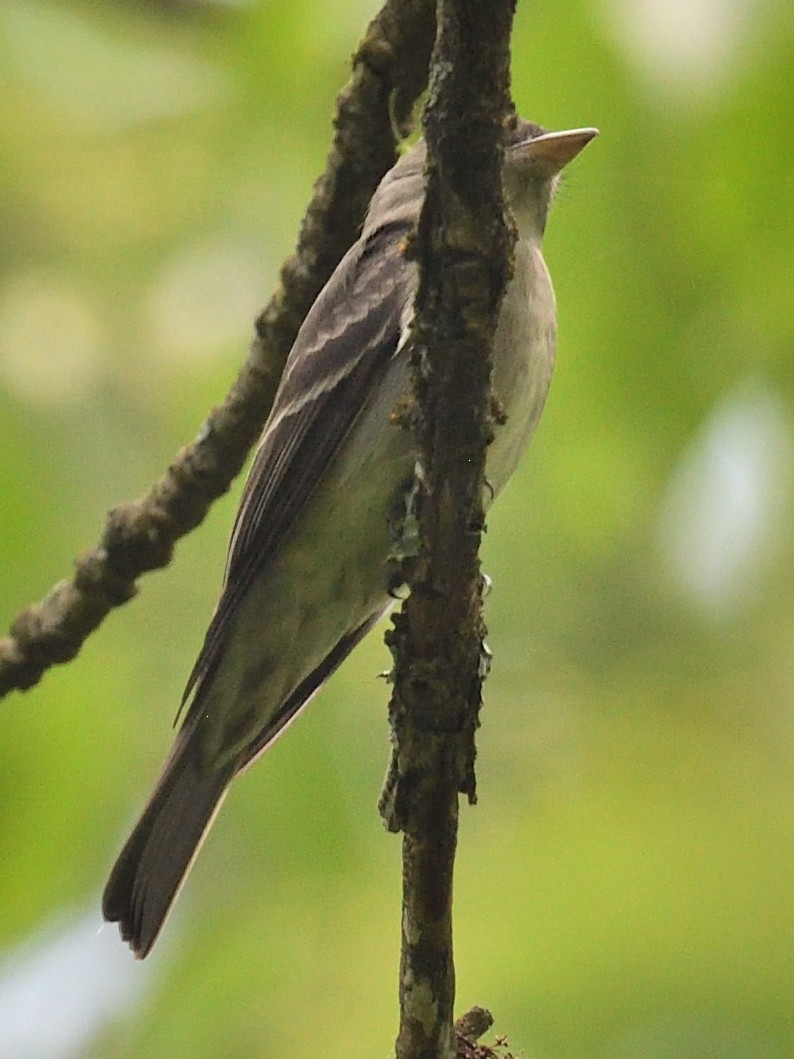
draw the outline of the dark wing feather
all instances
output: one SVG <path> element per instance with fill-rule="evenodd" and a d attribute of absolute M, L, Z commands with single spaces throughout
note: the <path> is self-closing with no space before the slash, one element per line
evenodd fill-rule
<path fill-rule="evenodd" d="M 352 247 L 316 301 L 297 337 L 246 483 L 231 540 L 223 591 L 183 697 L 183 704 L 199 680 L 209 676 L 219 661 L 231 614 L 287 533 L 344 441 L 372 389 L 378 385 L 399 343 L 403 313 L 412 295 L 412 268 L 398 247 L 408 227 L 392 227 L 374 234 Z"/>

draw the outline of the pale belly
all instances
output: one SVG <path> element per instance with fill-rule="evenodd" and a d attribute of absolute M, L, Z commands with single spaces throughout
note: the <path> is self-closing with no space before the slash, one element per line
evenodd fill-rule
<path fill-rule="evenodd" d="M 335 466 L 318 487 L 286 539 L 267 562 L 235 612 L 224 655 L 208 693 L 207 711 L 227 717 L 228 726 L 213 724 L 209 758 L 230 757 L 255 739 L 289 694 L 311 673 L 342 638 L 373 616 L 382 614 L 394 603 L 389 593 L 396 569 L 389 515 L 412 480 L 415 458 L 409 433 L 389 422 L 389 416 L 408 388 L 405 357 L 393 362 L 375 402 L 359 422 Z M 494 369 L 494 390 L 508 420 L 497 428 L 487 454 L 487 504 L 503 488 L 519 461 L 540 418 L 554 365 L 554 297 L 541 256 L 526 248 L 504 302 L 497 335 L 498 358 Z"/>

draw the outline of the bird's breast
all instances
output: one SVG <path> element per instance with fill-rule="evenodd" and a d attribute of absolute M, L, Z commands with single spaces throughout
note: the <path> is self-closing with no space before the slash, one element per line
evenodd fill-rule
<path fill-rule="evenodd" d="M 493 389 L 507 422 L 496 426 L 494 439 L 488 451 L 487 474 L 494 493 L 498 493 L 513 473 L 532 437 L 545 404 L 554 365 L 556 341 L 556 315 L 554 295 L 549 274 L 539 248 L 526 240 L 520 240 L 516 248 L 514 274 L 505 294 L 495 337 Z"/>

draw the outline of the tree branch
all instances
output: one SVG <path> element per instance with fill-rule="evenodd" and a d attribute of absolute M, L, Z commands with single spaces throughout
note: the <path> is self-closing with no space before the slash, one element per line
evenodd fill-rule
<path fill-rule="evenodd" d="M 413 102 L 424 89 L 435 24 L 433 0 L 389 0 L 370 25 L 353 58 L 353 77 L 337 99 L 334 140 L 324 175 L 318 180 L 301 229 L 296 251 L 282 267 L 279 286 L 256 321 L 256 333 L 246 361 L 223 403 L 212 411 L 195 440 L 179 452 L 159 482 L 143 498 L 110 510 L 99 545 L 78 559 L 73 577 L 56 585 L 43 601 L 20 612 L 0 646 L 0 696 L 35 685 L 50 666 L 73 659 L 87 637 L 112 610 L 133 597 L 141 574 L 168 565 L 177 540 L 201 523 L 214 500 L 226 492 L 263 427 L 287 355 L 305 315 L 345 251 L 356 236 L 374 188 L 396 159 L 395 138 L 408 130 Z"/>
<path fill-rule="evenodd" d="M 418 443 L 417 486 L 420 527 L 419 555 L 406 572 L 412 592 L 386 637 L 394 656 L 394 689 L 390 710 L 394 757 L 380 808 L 390 829 L 403 831 L 403 907 L 400 982 L 401 1023 L 396 1048 L 397 1059 L 451 1059 L 456 1049 L 452 1018 L 455 986 L 452 946 L 452 883 L 460 791 L 475 801 L 474 746 L 486 662 L 478 550 L 484 523 L 485 453 L 492 431 L 490 378 L 497 316 L 509 274 L 514 233 L 505 216 L 501 174 L 504 151 L 504 121 L 511 109 L 509 90 L 509 44 L 514 6 L 512 0 L 484 4 L 479 0 L 439 0 L 437 29 L 424 122 L 428 151 L 427 194 L 412 252 L 420 263 L 420 282 L 415 304 L 413 373 L 416 401 L 409 415 Z"/>

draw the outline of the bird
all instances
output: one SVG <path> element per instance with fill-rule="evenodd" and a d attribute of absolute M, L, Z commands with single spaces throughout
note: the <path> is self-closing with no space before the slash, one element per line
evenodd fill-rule
<path fill-rule="evenodd" d="M 419 267 L 404 250 L 417 224 L 423 199 L 426 146 L 421 139 L 387 172 L 374 193 L 360 234 L 318 295 L 296 337 L 254 457 L 231 534 L 222 590 L 182 701 L 185 715 L 146 807 L 113 866 L 101 900 L 104 919 L 114 922 L 138 959 L 150 953 L 232 781 L 251 766 L 300 713 L 354 647 L 393 605 L 398 564 L 395 555 L 395 511 L 404 513 L 417 459 L 411 432 L 394 425 L 394 409 L 410 395 L 410 330 Z M 517 227 L 513 273 L 505 292 L 495 331 L 492 388 L 502 411 L 486 456 L 486 505 L 502 490 L 527 446 L 543 410 L 555 360 L 556 314 L 554 293 L 541 250 L 548 211 L 563 169 L 598 133 L 593 127 L 551 132 L 516 116 L 507 133 L 502 185 Z"/>

